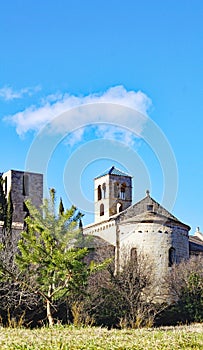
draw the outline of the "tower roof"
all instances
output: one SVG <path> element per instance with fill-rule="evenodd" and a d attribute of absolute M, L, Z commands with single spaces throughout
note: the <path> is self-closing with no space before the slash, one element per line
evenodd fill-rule
<path fill-rule="evenodd" d="M 95 179 L 97 179 L 104 176 L 109 175 L 116 175 L 121 176 L 132 177 L 129 174 L 125 173 L 122 171 L 118 169 L 114 166 L 113 166 L 109 169 L 108 169 L 101 174 L 96 177 Z"/>

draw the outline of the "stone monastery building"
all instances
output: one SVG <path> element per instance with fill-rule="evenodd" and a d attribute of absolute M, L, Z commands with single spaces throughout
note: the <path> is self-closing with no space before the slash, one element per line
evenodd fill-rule
<path fill-rule="evenodd" d="M 189 236 L 190 227 L 176 218 L 151 197 L 149 191 L 146 191 L 146 196 L 139 202 L 132 204 L 132 177 L 113 166 L 102 174 L 94 179 L 95 222 L 84 228 L 84 234 L 95 236 L 99 238 L 108 245 L 113 246 L 115 251 L 115 258 L 116 270 L 119 270 L 122 263 L 122 252 L 127 250 L 129 257 L 136 256 L 139 254 L 146 256 L 150 260 L 154 262 L 159 278 L 163 277 L 167 272 L 173 263 L 178 263 L 183 259 L 189 259 L 189 256 L 195 254 L 203 254 L 203 234 L 197 231 L 194 236 Z"/>
<path fill-rule="evenodd" d="M 138 256 L 138 254 L 143 254 L 154 261 L 156 271 L 157 270 L 159 277 L 163 276 L 168 270 L 174 262 L 179 262 L 183 259 L 188 259 L 190 255 L 203 254 L 203 234 L 198 230 L 193 236 L 189 236 L 190 227 L 179 220 L 165 209 L 151 197 L 149 191 L 146 192 L 146 196 L 139 202 L 132 204 L 132 177 L 113 166 L 94 180 L 95 204 L 95 222 L 85 227 L 83 233 L 89 235 L 94 236 L 99 245 L 115 254 L 115 268 L 118 272 L 122 263 L 122 251 L 126 248 L 129 256 Z M 28 215 L 24 200 L 30 198 L 33 204 L 38 208 L 41 206 L 43 198 L 43 175 L 35 173 L 11 170 L 3 174 L 4 184 L 4 191 L 7 196 L 11 190 L 14 211 L 13 216 L 12 234 L 17 238 L 24 226 L 24 218 Z M 0 230 L 3 225 L 0 221 Z"/>

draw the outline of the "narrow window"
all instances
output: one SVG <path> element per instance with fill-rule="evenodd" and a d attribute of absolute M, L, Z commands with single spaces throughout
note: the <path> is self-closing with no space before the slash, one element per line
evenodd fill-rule
<path fill-rule="evenodd" d="M 97 190 L 98 194 L 98 200 L 101 200 L 102 196 L 101 187 L 101 185 L 99 185 Z"/>
<path fill-rule="evenodd" d="M 136 262 L 137 260 L 137 249 L 135 248 L 131 248 L 130 255 L 131 260 L 132 262 Z"/>
<path fill-rule="evenodd" d="M 28 196 L 29 194 L 29 178 L 27 174 L 23 175 L 23 194 L 24 196 Z"/>
<path fill-rule="evenodd" d="M 121 185 L 120 197 L 121 199 L 125 200 L 125 194 L 126 184 L 125 183 Z"/>
<path fill-rule="evenodd" d="M 118 183 L 114 183 L 114 198 L 119 198 L 119 184 Z"/>
<path fill-rule="evenodd" d="M 106 196 L 106 185 L 107 184 L 103 183 L 102 188 L 102 198 L 104 198 L 105 200 Z"/>
<path fill-rule="evenodd" d="M 104 214 L 104 204 L 101 204 L 100 207 L 100 216 L 103 216 Z"/>
<path fill-rule="evenodd" d="M 176 261 L 176 253 L 175 255 L 176 251 L 175 253 L 175 248 L 171 247 L 169 250 L 169 257 L 168 266 L 171 267 Z"/>
<path fill-rule="evenodd" d="M 8 189 L 7 182 L 7 177 L 5 177 L 4 182 L 4 190 L 6 196 L 7 194 Z"/>

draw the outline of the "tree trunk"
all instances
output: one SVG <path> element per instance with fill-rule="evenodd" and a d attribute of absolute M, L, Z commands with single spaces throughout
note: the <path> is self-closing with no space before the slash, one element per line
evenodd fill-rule
<path fill-rule="evenodd" d="M 52 291 L 52 287 L 50 284 L 48 292 L 47 307 L 47 316 L 49 324 L 49 325 L 51 328 L 54 324 L 54 320 L 52 316 L 51 308 L 51 304 L 50 300 Z"/>

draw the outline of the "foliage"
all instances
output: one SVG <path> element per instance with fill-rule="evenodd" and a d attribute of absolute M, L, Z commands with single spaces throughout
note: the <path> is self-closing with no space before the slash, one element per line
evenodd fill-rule
<path fill-rule="evenodd" d="M 167 319 L 167 324 L 169 319 L 172 324 L 179 322 L 185 323 L 192 322 L 203 322 L 203 256 L 194 256 L 187 261 L 183 261 L 178 265 L 174 265 L 172 269 L 167 283 L 172 299 L 173 304 L 166 311 L 162 316 L 159 322 L 166 324 L 166 317 Z"/>
<path fill-rule="evenodd" d="M 182 262 L 179 266 L 175 266 L 173 271 L 172 278 L 172 284 L 179 284 L 174 288 L 177 294 L 178 300 L 176 307 L 177 311 L 186 321 L 191 322 L 196 322 L 203 321 L 203 257 L 192 257 L 188 262 Z"/>
<path fill-rule="evenodd" d="M 69 293 L 73 293 L 76 297 L 83 290 L 89 275 L 93 270 L 100 268 L 93 263 L 87 264 L 83 261 L 88 252 L 88 248 L 77 244 L 78 240 L 82 241 L 85 245 L 85 239 L 81 239 L 82 232 L 78 229 L 78 225 L 81 215 L 74 206 L 67 211 L 62 210 L 63 205 L 61 199 L 59 212 L 56 211 L 56 203 L 55 189 L 50 189 L 50 199 L 45 199 L 41 210 L 36 209 L 29 200 L 25 202 L 30 215 L 25 219 L 26 223 L 26 229 L 22 232 L 21 237 L 18 242 L 18 251 L 15 255 L 15 262 L 14 266 L 0 258 L 0 268 L 2 275 L 0 287 L 3 286 L 2 296 L 9 284 L 15 286 L 15 297 L 12 293 L 13 298 L 19 299 L 19 295 L 18 290 L 22 293 L 20 302 L 22 307 L 25 294 L 30 295 L 33 302 L 37 299 L 45 299 L 47 307 L 47 315 L 50 325 L 54 325 L 53 312 L 56 312 L 58 307 Z M 10 204 L 8 208 L 9 213 L 12 213 L 12 203 L 10 199 Z"/>

